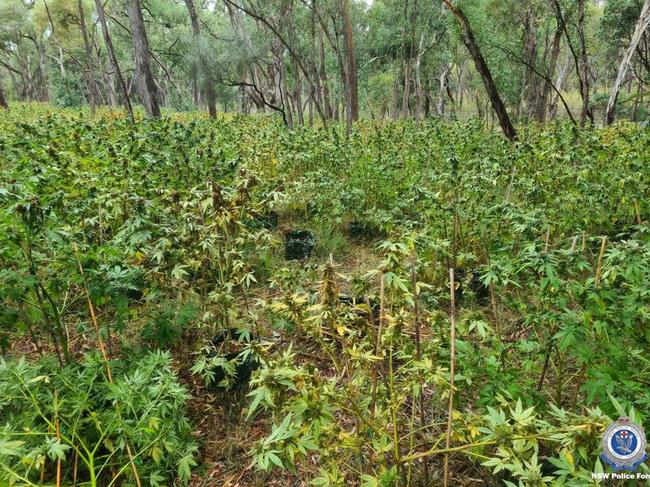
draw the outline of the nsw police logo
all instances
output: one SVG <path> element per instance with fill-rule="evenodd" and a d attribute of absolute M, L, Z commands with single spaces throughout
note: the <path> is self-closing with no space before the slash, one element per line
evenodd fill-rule
<path fill-rule="evenodd" d="M 615 470 L 622 470 L 635 471 L 648 457 L 646 450 L 646 439 L 644 431 L 640 426 L 626 418 L 622 417 L 617 421 L 611 424 L 605 431 L 601 440 L 603 451 L 600 458 Z"/>

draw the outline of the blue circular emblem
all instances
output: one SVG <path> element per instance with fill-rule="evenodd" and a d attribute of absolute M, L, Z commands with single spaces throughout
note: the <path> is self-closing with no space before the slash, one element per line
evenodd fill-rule
<path fill-rule="evenodd" d="M 637 450 L 638 440 L 634 431 L 627 429 L 622 429 L 615 432 L 611 437 L 609 445 L 612 452 L 621 457 L 627 456 Z"/>
<path fill-rule="evenodd" d="M 620 418 L 619 420 L 611 424 L 605 431 L 602 438 L 602 442 L 603 451 L 601 455 L 602 459 L 615 470 L 626 470 L 633 471 L 637 469 L 639 465 L 647 459 L 645 433 L 641 427 L 627 418 Z"/>

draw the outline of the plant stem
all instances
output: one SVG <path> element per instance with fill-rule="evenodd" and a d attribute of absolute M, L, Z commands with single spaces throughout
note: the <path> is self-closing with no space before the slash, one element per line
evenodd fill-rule
<path fill-rule="evenodd" d="M 453 423 L 454 378 L 455 374 L 455 291 L 454 268 L 449 268 L 450 288 L 450 295 L 451 299 L 450 304 L 450 387 L 448 413 L 448 417 L 446 435 L 445 447 L 449 452 L 450 447 Z M 449 483 L 449 456 L 446 452 L 444 462 L 444 487 L 448 487 Z"/>
<path fill-rule="evenodd" d="M 39 308 L 43 316 L 48 334 L 49 334 L 57 356 L 60 366 L 63 367 L 64 361 L 59 342 L 59 337 L 57 337 L 54 330 L 56 328 L 45 306 L 45 299 L 41 294 L 41 290 L 44 289 L 41 285 L 37 275 L 37 270 L 32 255 L 31 239 L 28 233 L 27 240 L 27 250 L 23 249 L 23 252 L 28 262 L 29 270 L 30 275 L 37 281 L 31 285 L 36 296 Z"/>
<path fill-rule="evenodd" d="M 601 276 L 602 272 L 602 263 L 607 243 L 608 239 L 607 235 L 602 237 L 600 252 L 599 253 L 596 272 L 595 278 L 595 282 L 596 286 L 600 285 Z"/>
<path fill-rule="evenodd" d="M 402 462 L 405 463 L 431 456 L 456 452 L 479 447 L 496 445 L 500 442 L 497 440 L 487 440 L 479 442 L 462 445 L 455 447 L 444 448 L 438 449 L 437 446 L 427 451 L 402 457 Z M 512 441 L 533 439 L 559 442 L 560 440 L 556 437 L 554 437 L 557 433 L 587 429 L 592 427 L 592 424 L 583 424 L 567 427 L 554 429 L 545 432 L 539 435 L 516 435 L 510 438 Z M 547 438 L 545 435 L 549 435 Z"/>
<path fill-rule="evenodd" d="M 542 371 L 539 378 L 536 390 L 540 391 L 543 385 L 548 368 L 549 363 L 551 354 L 553 349 L 553 336 L 555 332 L 551 331 L 548 341 L 547 349 L 545 354 L 545 358 L 543 366 Z"/>
<path fill-rule="evenodd" d="M 380 306 L 379 325 L 377 335 L 375 339 L 374 355 L 378 356 L 384 320 L 385 310 L 385 284 L 384 275 L 382 274 L 380 282 Z M 377 384 L 377 367 L 372 368 L 371 403 L 370 406 L 371 417 L 371 421 L 374 421 L 375 415 Z"/>
<path fill-rule="evenodd" d="M 83 286 L 86 294 L 88 306 L 96 333 L 98 342 L 106 368 L 108 381 L 112 385 L 113 381 L 108 355 L 101 336 L 94 308 L 87 285 L 83 267 L 78 255 L 78 249 L 75 242 L 74 247 L 75 253 L 80 272 L 83 282 Z M 126 448 L 132 470 L 138 487 L 141 487 L 141 483 L 128 440 L 125 439 Z M 116 409 L 119 417 L 120 413 L 119 404 L 116 403 Z"/>
<path fill-rule="evenodd" d="M 545 237 L 545 240 L 544 253 L 548 253 L 550 241 L 550 232 L 551 228 L 549 224 Z"/>
<path fill-rule="evenodd" d="M 61 485 L 61 472 L 62 474 L 61 467 L 62 467 L 60 458 L 57 459 L 56 480 L 56 487 L 60 487 Z M 57 440 L 60 440 L 60 423 L 58 419 L 56 421 L 56 434 Z"/>
<path fill-rule="evenodd" d="M 556 348 L 556 350 L 558 361 L 557 373 L 556 396 L 556 405 L 561 408 L 562 406 L 563 381 L 564 369 L 564 355 L 560 353 L 559 349 Z"/>
<path fill-rule="evenodd" d="M 488 287 L 494 317 L 495 321 L 495 330 L 497 338 L 500 340 L 502 339 L 501 334 L 499 318 L 497 305 L 496 298 L 496 294 L 494 290 L 494 283 L 495 282 L 491 281 Z M 490 265 L 490 257 L 489 248 L 490 247 L 486 246 L 486 254 L 488 265 Z"/>
<path fill-rule="evenodd" d="M 421 346 L 420 325 L 419 306 L 418 299 L 416 259 L 415 250 L 414 250 L 411 257 L 411 281 L 413 297 L 413 305 L 415 332 L 416 350 L 416 358 L 419 362 L 421 359 Z M 420 427 L 424 429 L 425 421 L 425 414 L 423 382 L 419 381 L 419 387 L 420 391 L 419 396 L 419 405 Z M 425 486 L 429 484 L 428 467 L 426 460 L 424 460 L 422 466 Z"/>
<path fill-rule="evenodd" d="M 394 369 L 393 365 L 394 345 L 393 341 L 395 337 L 391 335 L 391 339 L 389 361 L 389 386 L 391 403 L 391 418 L 393 433 L 393 441 L 395 461 L 398 465 L 398 469 L 402 470 L 400 447 L 398 431 L 398 423 L 397 414 L 398 402 L 395 394 L 394 381 Z M 397 479 L 396 484 L 397 486 Z"/>

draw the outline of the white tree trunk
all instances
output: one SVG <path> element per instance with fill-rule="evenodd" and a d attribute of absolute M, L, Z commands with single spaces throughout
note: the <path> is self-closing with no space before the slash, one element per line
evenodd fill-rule
<path fill-rule="evenodd" d="M 618 74 L 611 93 L 607 106 L 605 118 L 605 123 L 608 125 L 614 122 L 617 101 L 620 90 L 624 82 L 629 65 L 636 48 L 644 33 L 650 24 L 650 0 L 646 0 L 643 6 L 629 45 L 624 54 L 619 67 Z"/>

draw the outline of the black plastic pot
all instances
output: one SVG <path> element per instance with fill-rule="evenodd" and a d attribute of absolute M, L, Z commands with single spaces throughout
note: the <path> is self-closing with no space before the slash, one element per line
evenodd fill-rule
<path fill-rule="evenodd" d="M 458 284 L 458 287 L 456 291 L 456 299 L 460 302 L 464 301 L 468 298 L 468 294 L 472 294 L 479 304 L 486 304 L 489 300 L 489 288 L 483 284 L 480 278 L 480 274 L 478 270 L 474 269 L 456 268 L 455 271 L 455 279 Z"/>
<path fill-rule="evenodd" d="M 247 388 L 252 374 L 259 366 L 258 361 L 249 354 L 245 356 L 242 355 L 242 351 L 232 351 L 228 353 L 220 353 L 219 350 L 223 347 L 225 342 L 236 341 L 241 338 L 241 333 L 236 327 L 218 332 L 211 341 L 216 350 L 208 354 L 209 358 L 219 356 L 223 357 L 226 361 L 234 363 L 235 371 L 230 387 L 225 387 L 219 384 L 229 376 L 222 366 L 215 366 L 212 371 L 213 377 L 212 384 L 207 388 L 212 392 L 216 392 L 239 391 Z"/>
<path fill-rule="evenodd" d="M 294 230 L 286 233 L 285 248 L 285 258 L 288 260 L 300 260 L 307 259 L 313 252 L 315 245 L 315 238 L 312 232 L 305 230 Z"/>
<path fill-rule="evenodd" d="M 379 318 L 380 305 L 377 299 L 364 296 L 354 296 L 343 294 L 339 294 L 338 298 L 340 303 L 348 306 L 368 304 L 371 312 L 375 319 Z"/>
<path fill-rule="evenodd" d="M 274 211 L 270 211 L 262 214 L 258 214 L 252 218 L 244 220 L 245 225 L 250 228 L 257 229 L 263 228 L 269 230 L 273 230 L 277 228 L 278 222 L 278 214 Z"/>
<path fill-rule="evenodd" d="M 611 242 L 618 242 L 627 240 L 631 239 L 634 232 L 630 223 L 620 220 L 617 221 L 612 224 L 612 229 L 609 233 L 608 238 Z M 600 248 L 600 241 L 595 247 L 597 247 L 598 252 Z"/>
<path fill-rule="evenodd" d="M 270 211 L 270 212 L 260 217 L 258 220 L 262 227 L 266 229 L 271 230 L 277 228 L 278 224 L 278 214 L 274 211 Z"/>
<path fill-rule="evenodd" d="M 370 225 L 366 223 L 355 220 L 348 224 L 348 235 L 350 239 L 361 240 L 367 239 L 368 240 L 378 238 L 386 235 L 380 228 L 373 225 Z"/>

